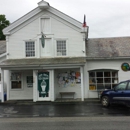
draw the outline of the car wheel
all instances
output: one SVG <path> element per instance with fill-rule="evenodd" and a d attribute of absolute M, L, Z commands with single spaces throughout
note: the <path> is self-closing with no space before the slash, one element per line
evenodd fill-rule
<path fill-rule="evenodd" d="M 101 102 L 103 107 L 108 107 L 110 105 L 109 98 L 108 96 L 103 96 Z"/>

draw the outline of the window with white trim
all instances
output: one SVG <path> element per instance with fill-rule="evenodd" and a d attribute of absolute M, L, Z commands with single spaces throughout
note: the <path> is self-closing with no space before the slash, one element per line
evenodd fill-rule
<path fill-rule="evenodd" d="M 11 75 L 11 89 L 22 89 L 22 77 L 21 79 L 22 73 L 20 72 L 12 72 Z"/>
<path fill-rule="evenodd" d="M 66 44 L 66 40 L 58 40 L 57 43 L 57 56 L 66 56 L 67 55 Z"/>
<path fill-rule="evenodd" d="M 89 90 L 94 90 L 107 89 L 111 89 L 118 84 L 118 71 L 114 70 L 95 70 L 93 71 L 89 71 Z"/>
<path fill-rule="evenodd" d="M 34 57 L 35 55 L 35 42 L 33 41 L 27 41 L 29 42 L 25 42 L 26 56 L 27 57 Z"/>

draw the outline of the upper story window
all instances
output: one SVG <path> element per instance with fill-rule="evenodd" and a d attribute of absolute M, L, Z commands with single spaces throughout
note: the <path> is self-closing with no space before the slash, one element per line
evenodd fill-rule
<path fill-rule="evenodd" d="M 60 40 L 58 41 L 57 42 L 57 56 L 66 56 L 66 51 L 67 53 L 66 46 L 66 41 L 64 40 Z"/>
<path fill-rule="evenodd" d="M 44 17 L 42 18 L 41 19 L 41 32 L 43 32 L 45 34 L 51 33 L 51 29 L 50 18 L 48 17 Z"/>
<path fill-rule="evenodd" d="M 35 55 L 35 42 L 33 41 L 27 41 L 29 42 L 25 42 L 26 53 L 26 57 L 34 57 Z"/>

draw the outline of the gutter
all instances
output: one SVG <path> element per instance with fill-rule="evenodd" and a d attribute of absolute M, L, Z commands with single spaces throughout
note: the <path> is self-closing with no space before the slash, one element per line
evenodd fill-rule
<path fill-rule="evenodd" d="M 130 61 L 130 56 L 128 57 L 86 57 L 86 60 L 116 60 L 125 59 L 129 59 Z"/>
<path fill-rule="evenodd" d="M 76 68 L 85 65 L 85 63 L 81 63 L 81 64 L 60 64 L 60 65 L 48 65 L 47 63 L 46 65 L 12 65 L 10 66 L 10 65 L 0 65 L 1 68 L 3 68 L 3 69 L 8 69 L 8 68 L 16 68 L 17 69 L 17 68 L 30 68 L 30 69 L 32 68 L 34 69 L 34 68 L 37 68 L 38 67 L 38 68 L 69 68 L 70 67 Z M 32 67 L 30 68 L 30 67 Z"/>
<path fill-rule="evenodd" d="M 0 55 L 0 58 L 6 56 L 7 54 L 8 53 L 4 53 Z"/>

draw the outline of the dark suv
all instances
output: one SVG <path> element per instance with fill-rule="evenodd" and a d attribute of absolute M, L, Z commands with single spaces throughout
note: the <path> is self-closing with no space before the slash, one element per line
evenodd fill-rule
<path fill-rule="evenodd" d="M 102 92 L 101 93 L 100 99 L 101 99 L 102 106 L 107 107 L 111 104 L 114 103 L 120 104 L 124 104 L 128 106 L 130 106 L 130 80 L 125 81 L 121 82 L 112 89 L 110 90 L 106 90 Z"/>

